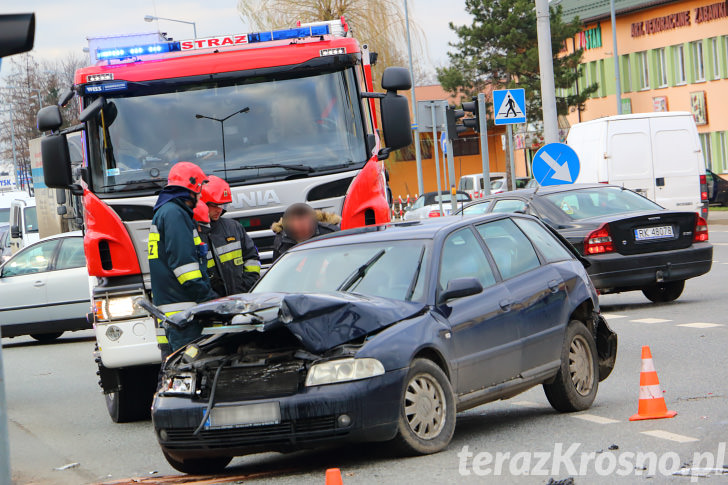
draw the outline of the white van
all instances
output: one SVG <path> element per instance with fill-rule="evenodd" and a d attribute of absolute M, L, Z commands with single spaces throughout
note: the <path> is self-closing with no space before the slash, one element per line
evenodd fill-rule
<path fill-rule="evenodd" d="M 485 187 L 483 181 L 483 174 L 481 173 L 472 174 L 461 176 L 458 183 L 458 191 L 465 192 L 472 198 L 477 198 L 483 196 Z M 489 174 L 490 182 L 500 179 L 504 179 L 506 176 L 505 172 L 492 172 Z"/>
<path fill-rule="evenodd" d="M 14 200 L 10 208 L 10 240 L 11 252 L 14 254 L 21 249 L 39 240 L 39 233 L 38 222 L 35 199 L 33 198 Z"/>
<path fill-rule="evenodd" d="M 693 210 L 704 218 L 708 218 L 708 198 L 705 163 L 697 130 L 692 115 L 687 112 L 667 112 L 663 113 L 647 113 L 613 116 L 576 124 L 569 131 L 567 142 L 578 154 L 581 167 L 576 183 L 606 183 L 619 185 L 637 192 L 668 209 L 682 211 Z"/>

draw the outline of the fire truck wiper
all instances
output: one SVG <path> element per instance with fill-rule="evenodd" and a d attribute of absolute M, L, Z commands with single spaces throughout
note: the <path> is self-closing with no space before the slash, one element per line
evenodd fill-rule
<path fill-rule="evenodd" d="M 162 188 L 165 186 L 164 181 L 158 180 L 143 179 L 141 180 L 134 180 L 126 182 L 123 182 L 115 184 L 111 184 L 102 186 L 102 188 L 110 188 L 114 187 L 131 185 L 138 184 L 150 184 L 155 187 Z"/>
<path fill-rule="evenodd" d="M 224 172 L 235 171 L 252 170 L 272 168 L 280 168 L 289 171 L 301 172 L 306 173 L 311 173 L 315 171 L 313 167 L 305 165 L 299 164 L 260 164 L 258 165 L 247 165 L 241 166 L 236 168 L 215 170 L 215 172 Z"/>

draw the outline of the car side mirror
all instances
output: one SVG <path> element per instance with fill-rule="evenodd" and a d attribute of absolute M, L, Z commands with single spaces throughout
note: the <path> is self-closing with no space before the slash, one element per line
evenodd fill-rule
<path fill-rule="evenodd" d="M 409 70 L 403 67 L 389 67 L 385 69 L 382 78 L 381 85 L 384 90 L 391 91 L 409 90 L 412 86 L 412 81 Z"/>
<path fill-rule="evenodd" d="M 52 188 L 67 188 L 73 183 L 71 171 L 71 163 L 69 150 L 66 136 L 54 134 L 43 137 L 41 141 L 41 155 L 43 168 L 44 180 L 47 187 Z"/>
<path fill-rule="evenodd" d="M 22 235 L 20 229 L 18 225 L 12 225 L 11 228 L 11 237 L 14 238 L 18 238 L 22 237 Z"/>
<path fill-rule="evenodd" d="M 478 294 L 483 291 L 483 286 L 477 278 L 469 277 L 457 278 L 449 281 L 446 290 L 441 294 L 439 299 L 441 303 L 443 303 L 453 299 L 461 298 Z"/>
<path fill-rule="evenodd" d="M 37 114 L 37 127 L 40 132 L 52 131 L 53 132 L 58 130 L 63 125 L 63 119 L 58 105 L 50 105 L 40 109 Z"/>

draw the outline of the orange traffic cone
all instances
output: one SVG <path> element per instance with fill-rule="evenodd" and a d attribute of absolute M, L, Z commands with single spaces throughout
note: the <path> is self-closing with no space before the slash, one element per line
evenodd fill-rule
<path fill-rule="evenodd" d="M 325 485 L 343 485 L 343 483 L 340 469 L 338 468 L 326 469 L 326 480 Z"/>
<path fill-rule="evenodd" d="M 671 418 L 675 416 L 677 412 L 667 410 L 666 404 L 662 393 L 649 346 L 642 346 L 642 359 L 640 379 L 640 389 L 639 396 L 638 413 L 629 418 L 630 421 L 652 419 Z"/>

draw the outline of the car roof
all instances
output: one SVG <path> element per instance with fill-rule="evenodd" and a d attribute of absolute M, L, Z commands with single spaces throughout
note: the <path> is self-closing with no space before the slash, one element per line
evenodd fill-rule
<path fill-rule="evenodd" d="M 506 214 L 485 214 L 474 217 L 450 216 L 422 220 L 383 224 L 335 232 L 318 237 L 308 242 L 295 246 L 291 250 L 307 249 L 336 246 L 346 244 L 350 244 L 420 239 L 434 239 L 440 234 L 446 234 L 457 228 L 473 224 L 503 218 Z"/>
<path fill-rule="evenodd" d="M 617 185 L 594 183 L 589 183 L 587 184 L 571 184 L 548 186 L 544 186 L 519 189 L 516 191 L 509 191 L 491 195 L 485 198 L 494 197 L 501 198 L 509 195 L 513 196 L 526 197 L 533 195 L 538 188 L 538 193 L 535 195 L 545 195 L 566 192 L 583 189 L 592 188 L 616 187 L 621 189 L 621 187 Z"/>

